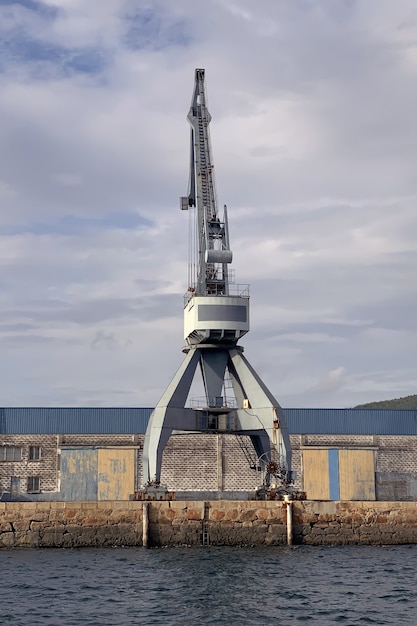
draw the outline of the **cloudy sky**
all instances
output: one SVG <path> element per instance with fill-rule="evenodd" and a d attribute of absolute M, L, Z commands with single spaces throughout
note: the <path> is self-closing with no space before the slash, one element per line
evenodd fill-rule
<path fill-rule="evenodd" d="M 0 0 L 0 382 L 2 406 L 154 406 L 183 358 L 183 295 L 187 288 L 188 215 L 179 210 L 178 197 L 187 193 L 189 133 L 187 119 L 196 67 L 205 67 L 219 204 L 227 203 L 237 282 L 251 284 L 251 332 L 242 340 L 246 356 L 284 407 L 349 407 L 364 402 L 417 393 L 417 6 L 414 0 L 142 0 Z"/>

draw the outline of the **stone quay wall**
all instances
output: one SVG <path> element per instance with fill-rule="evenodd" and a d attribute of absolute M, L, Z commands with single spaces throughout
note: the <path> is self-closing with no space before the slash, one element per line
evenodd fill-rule
<path fill-rule="evenodd" d="M 0 503 L 0 548 L 33 547 L 68 547 L 143 546 L 143 503 L 138 501 L 100 502 L 4 502 Z M 279 501 L 163 501 L 146 503 L 149 521 L 148 546 L 204 545 L 285 545 L 287 541 L 287 516 L 286 503 Z M 417 543 L 417 502 L 347 502 L 297 501 L 292 503 L 293 531 L 293 544 L 334 546 L 351 544 L 378 545 Z"/>

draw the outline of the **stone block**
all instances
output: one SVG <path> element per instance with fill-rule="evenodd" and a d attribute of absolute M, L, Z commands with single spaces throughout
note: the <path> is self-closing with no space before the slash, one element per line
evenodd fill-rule
<path fill-rule="evenodd" d="M 238 519 L 239 513 L 238 509 L 236 508 L 231 508 L 225 511 L 225 520 L 229 520 L 234 521 Z"/>
<path fill-rule="evenodd" d="M 242 511 L 239 517 L 242 522 L 253 522 L 256 518 L 256 511 L 252 509 Z"/>
<path fill-rule="evenodd" d="M 106 511 L 111 511 L 112 507 L 110 502 L 106 500 L 107 501 L 98 501 L 95 508 L 96 508 L 101 511 L 99 512 Z M 134 504 L 139 504 L 141 508 L 142 506 L 142 502 L 138 502 Z M 83 503 L 86 504 L 90 504 L 88 503 Z"/>
<path fill-rule="evenodd" d="M 82 522 L 82 526 L 89 527 L 93 526 L 96 527 L 100 527 L 104 525 L 106 525 L 103 519 L 99 517 L 91 515 L 89 516 L 83 517 Z"/>
<path fill-rule="evenodd" d="M 266 520 L 270 517 L 271 511 L 265 510 L 267 509 L 257 508 L 255 512 L 256 516 L 258 520 Z"/>
<path fill-rule="evenodd" d="M 0 534 L 0 548 L 10 548 L 14 547 L 15 543 L 15 536 L 13 532 L 4 532 Z"/>
<path fill-rule="evenodd" d="M 40 537 L 39 544 L 42 547 L 62 547 L 63 543 L 63 532 L 58 532 L 52 529 L 46 529 Z"/>
<path fill-rule="evenodd" d="M 263 527 L 264 527 L 267 529 L 270 525 L 270 523 L 268 523 L 264 520 L 260 519 L 255 519 L 252 524 L 254 529 L 259 529 Z"/>
<path fill-rule="evenodd" d="M 183 511 L 187 509 L 190 502 L 183 501 L 172 501 L 166 502 L 167 508 L 174 510 L 178 510 Z M 198 503 L 201 507 L 202 503 L 202 502 Z"/>
<path fill-rule="evenodd" d="M 313 525 L 313 528 L 327 529 L 330 523 L 322 521 L 321 522 L 317 522 L 317 523 Z"/>
<path fill-rule="evenodd" d="M 21 514 L 22 510 L 23 512 L 25 508 L 25 503 L 13 502 L 6 502 L 5 505 L 5 512 L 11 513 L 15 515 L 17 514 Z"/>
<path fill-rule="evenodd" d="M 319 523 L 324 522 L 329 522 L 334 520 L 335 518 L 335 514 L 324 513 L 320 513 L 318 516 L 318 521 Z"/>
<path fill-rule="evenodd" d="M 167 519 L 169 519 L 171 522 L 176 516 L 177 518 L 177 512 L 176 510 L 171 508 L 167 508 L 164 512 Z"/>
<path fill-rule="evenodd" d="M 40 533 L 37 531 L 27 531 L 29 532 L 16 533 L 16 547 L 30 547 L 32 548 L 39 547 L 40 539 Z"/>
<path fill-rule="evenodd" d="M 312 506 L 309 507 L 309 512 L 317 514 L 329 514 L 334 516 L 337 511 L 339 503 L 334 501 L 313 501 L 308 503 Z"/>
<path fill-rule="evenodd" d="M 77 525 L 72 525 L 68 524 L 65 526 L 67 534 L 69 533 L 72 535 L 81 535 L 83 531 L 83 529 L 81 526 Z"/>
<path fill-rule="evenodd" d="M 15 531 L 22 532 L 26 532 L 30 527 L 30 519 L 24 519 L 22 520 L 18 520 L 13 523 L 13 528 Z"/>
<path fill-rule="evenodd" d="M 293 517 L 294 521 L 297 520 L 298 522 L 299 518 L 304 523 L 316 523 L 318 520 L 318 515 L 309 513 L 305 513 L 307 514 L 301 514 L 299 517 L 294 515 Z"/>
<path fill-rule="evenodd" d="M 70 548 L 74 547 L 73 544 L 73 535 L 67 532 L 63 536 L 62 548 Z"/>
<path fill-rule="evenodd" d="M 187 514 L 186 515 L 186 519 L 191 521 L 202 520 L 203 516 L 203 511 L 196 508 L 188 508 Z M 214 514 L 214 511 L 210 512 Z M 223 515 L 224 517 L 224 512 Z"/>
<path fill-rule="evenodd" d="M 112 511 L 111 515 L 102 518 L 102 524 L 113 524 L 124 523 L 133 524 L 137 523 L 137 516 L 136 512 L 126 510 L 122 511 L 115 510 L 117 511 Z M 159 520 L 166 519 L 164 516 L 161 516 Z"/>
<path fill-rule="evenodd" d="M 53 505 L 54 504 L 50 502 L 38 501 L 35 507 L 36 511 L 50 511 L 50 510 Z"/>
<path fill-rule="evenodd" d="M 253 526 L 253 522 L 251 521 L 241 521 L 240 524 L 241 528 L 252 528 Z"/>
<path fill-rule="evenodd" d="M 50 503 L 54 510 L 63 510 L 65 507 L 65 502 L 63 501 L 54 501 Z"/>
<path fill-rule="evenodd" d="M 268 532 L 273 535 L 276 536 L 280 535 L 285 536 L 287 535 L 287 531 L 286 526 L 279 524 L 270 524 L 268 527 Z"/>
<path fill-rule="evenodd" d="M 130 510 L 132 510 L 138 512 L 142 511 L 143 503 L 140 501 L 132 501 L 134 500 L 125 502 L 126 507 Z"/>

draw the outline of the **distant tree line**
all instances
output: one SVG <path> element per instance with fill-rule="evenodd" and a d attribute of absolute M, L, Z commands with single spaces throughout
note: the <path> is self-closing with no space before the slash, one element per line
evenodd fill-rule
<path fill-rule="evenodd" d="M 395 399 L 387 400 L 376 402 L 372 402 L 356 406 L 353 408 L 360 409 L 409 409 L 407 410 L 417 409 L 417 395 L 412 395 L 404 397 Z"/>

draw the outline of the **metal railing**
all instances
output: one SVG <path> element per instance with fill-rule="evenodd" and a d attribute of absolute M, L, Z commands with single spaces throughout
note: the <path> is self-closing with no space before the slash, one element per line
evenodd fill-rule
<path fill-rule="evenodd" d="M 250 298 L 250 284 L 241 284 L 229 283 L 229 296 L 235 297 Z M 196 284 L 192 284 L 189 288 L 187 292 L 183 295 L 184 303 L 184 308 L 195 294 Z M 210 295 L 221 297 L 224 296 L 221 289 L 217 292 L 215 288 L 215 282 L 214 284 L 213 291 Z"/>
<path fill-rule="evenodd" d="M 232 397 L 228 398 L 222 396 L 205 398 L 207 397 L 203 396 L 201 397 L 195 397 L 190 399 L 190 408 L 197 409 L 209 410 L 210 408 L 217 409 L 232 409 L 237 408 L 237 403 L 236 399 Z"/>

